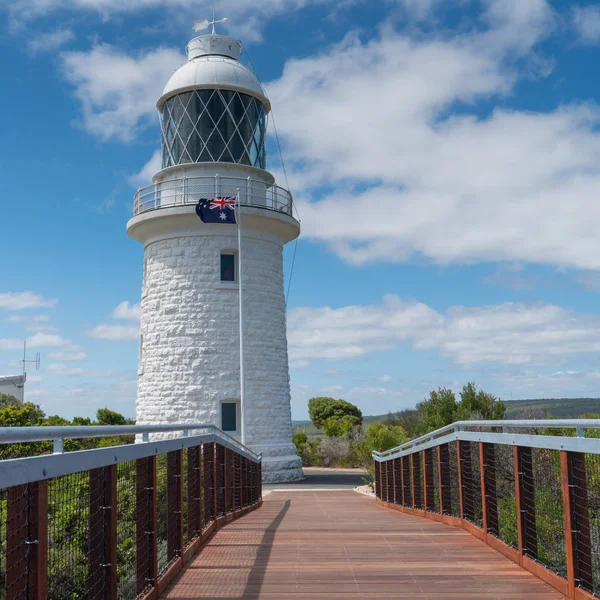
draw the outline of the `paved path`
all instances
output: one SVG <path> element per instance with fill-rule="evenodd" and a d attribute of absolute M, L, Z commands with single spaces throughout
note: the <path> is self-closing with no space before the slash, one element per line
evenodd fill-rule
<path fill-rule="evenodd" d="M 262 507 L 221 529 L 167 590 L 162 598 L 195 599 L 281 599 L 395 600 L 560 600 L 562 596 L 465 531 L 425 519 L 407 515 L 380 507 L 374 499 L 352 491 L 284 492 L 275 491 L 266 496 Z"/>
<path fill-rule="evenodd" d="M 339 469 L 315 467 L 303 467 L 305 477 L 302 481 L 289 483 L 271 484 L 263 484 L 263 490 L 304 490 L 320 488 L 333 489 L 352 489 L 365 484 L 364 478 L 366 477 L 365 472 L 360 469 Z"/>

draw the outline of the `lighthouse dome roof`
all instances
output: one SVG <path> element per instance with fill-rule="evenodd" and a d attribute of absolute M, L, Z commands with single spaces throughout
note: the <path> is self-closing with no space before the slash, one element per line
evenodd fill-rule
<path fill-rule="evenodd" d="M 167 99 L 175 95 L 186 91 L 204 89 L 224 89 L 236 91 L 251 95 L 259 99 L 265 107 L 265 112 L 270 112 L 270 103 L 261 84 L 253 73 L 242 63 L 238 59 L 241 54 L 241 43 L 227 36 L 213 35 L 200 36 L 191 40 L 187 47 L 188 53 L 188 61 L 178 68 L 168 81 L 158 101 L 157 105 L 160 110 Z"/>

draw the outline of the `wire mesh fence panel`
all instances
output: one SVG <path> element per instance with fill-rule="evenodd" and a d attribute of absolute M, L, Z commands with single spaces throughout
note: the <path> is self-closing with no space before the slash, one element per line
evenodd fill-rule
<path fill-rule="evenodd" d="M 6 556 L 5 569 L 5 583 L 2 587 L 3 593 L 11 598 L 28 600 L 30 580 L 29 574 L 31 557 L 30 555 L 31 549 L 27 544 L 29 537 L 28 533 L 30 513 L 31 491 L 28 485 L 21 485 L 7 490 L 5 497 L 6 539 L 6 545 L 2 547 L 2 553 Z"/>
<path fill-rule="evenodd" d="M 203 529 L 207 527 L 214 518 L 214 470 L 213 466 L 214 462 L 214 443 L 210 443 L 202 445 L 202 479 L 203 483 L 202 490 L 203 494 L 202 498 L 203 506 Z"/>
<path fill-rule="evenodd" d="M 412 478 L 410 458 L 409 456 L 401 456 L 402 466 L 402 504 L 407 507 L 412 507 Z"/>
<path fill-rule="evenodd" d="M 422 456 L 421 452 L 410 454 L 412 473 L 412 480 L 413 508 L 423 509 L 423 479 L 422 475 L 423 471 L 422 464 Z"/>
<path fill-rule="evenodd" d="M 156 530 L 158 569 L 159 574 L 162 574 L 166 569 L 168 565 L 167 534 L 167 454 L 162 454 L 157 456 L 156 463 L 156 495 L 157 517 Z"/>
<path fill-rule="evenodd" d="M 395 503 L 400 505 L 402 502 L 402 480 L 401 459 L 399 458 L 393 459 L 394 467 L 395 495 Z"/>
<path fill-rule="evenodd" d="M 425 459 L 424 463 L 425 471 L 426 495 L 425 508 L 430 512 L 439 513 L 439 482 L 438 471 L 437 448 L 425 450 Z"/>
<path fill-rule="evenodd" d="M 466 442 L 465 452 L 467 453 L 465 457 L 467 458 L 470 465 L 468 472 L 470 479 L 470 483 L 466 488 L 468 497 L 470 496 L 467 500 L 471 507 L 471 513 L 469 517 L 465 516 L 469 520 L 479 527 L 483 526 L 482 513 L 482 502 L 481 479 L 479 444 L 475 442 Z M 465 443 L 461 441 L 461 445 Z"/>
<path fill-rule="evenodd" d="M 515 489 L 514 455 L 512 446 L 498 444 L 494 445 L 486 445 L 486 455 L 493 453 L 495 476 L 495 484 L 497 515 L 497 528 L 490 527 L 489 532 L 498 537 L 507 544 L 514 548 L 518 548 L 517 511 Z"/>
<path fill-rule="evenodd" d="M 235 510 L 241 510 L 241 457 L 236 451 L 234 454 L 234 506 Z"/>
<path fill-rule="evenodd" d="M 224 447 L 217 443 L 215 455 L 216 465 L 216 479 L 215 483 L 216 489 L 216 502 L 215 513 L 216 517 L 222 517 L 225 513 L 225 479 L 224 475 L 225 461 Z"/>
<path fill-rule="evenodd" d="M 575 585 L 591 592 L 596 595 L 600 595 L 600 456 L 574 453 L 568 453 L 569 487 L 571 510 L 571 529 L 576 533 L 572 534 L 574 562 L 575 566 L 574 571 Z"/>
<path fill-rule="evenodd" d="M 457 442 L 448 442 L 448 476 L 451 500 L 449 504 L 450 512 L 450 516 L 460 517 L 460 497 L 458 471 Z"/>
<path fill-rule="evenodd" d="M 156 500 L 156 457 L 136 460 L 136 591 L 139 597 L 144 595 L 155 582 L 156 574 L 155 552 L 156 542 L 156 524 L 155 520 Z"/>
<path fill-rule="evenodd" d="M 167 514 L 166 518 L 167 524 L 167 567 L 181 556 L 182 540 L 182 488 L 182 479 L 181 475 L 183 451 L 178 450 L 167 453 Z"/>
<path fill-rule="evenodd" d="M 88 596 L 90 584 L 90 575 L 88 571 L 88 554 L 102 543 L 102 531 L 88 531 L 90 517 L 98 515 L 90 515 L 90 481 L 88 471 L 55 478 L 48 483 L 48 599 L 53 600 L 77 600 Z"/>
<path fill-rule="evenodd" d="M 562 476 L 559 451 L 535 448 L 531 451 L 533 471 L 535 522 L 535 528 L 537 539 L 537 561 L 565 578 L 567 574 L 562 491 Z"/>
<path fill-rule="evenodd" d="M 394 476 L 393 461 L 389 459 L 384 465 L 386 469 L 387 477 L 387 500 L 390 504 L 394 502 Z"/>
<path fill-rule="evenodd" d="M 137 596 L 136 589 L 136 461 L 128 461 L 117 465 L 117 588 L 119 600 L 128 600 L 133 599 Z"/>
<path fill-rule="evenodd" d="M 181 515 L 182 523 L 182 541 L 184 549 L 187 546 L 190 540 L 188 533 L 188 519 L 189 515 L 188 506 L 189 499 L 188 498 L 188 493 L 189 489 L 187 480 L 189 475 L 188 466 L 189 453 L 187 450 L 183 452 L 181 462 L 182 462 L 180 475 L 182 480 L 182 486 L 181 490 L 182 496 L 182 511 Z"/>
<path fill-rule="evenodd" d="M 7 532 L 6 528 L 7 522 L 6 508 L 7 502 L 7 490 L 3 489 L 0 489 L 0 600 L 5 600 L 6 596 L 6 556 Z"/>
<path fill-rule="evenodd" d="M 184 526 L 184 541 L 186 546 L 197 538 L 202 529 L 202 520 L 201 513 L 202 509 L 201 468 L 201 446 L 196 446 L 188 449 L 186 458 L 185 471 L 187 473 L 186 484 L 184 490 L 184 500 L 186 520 Z"/>

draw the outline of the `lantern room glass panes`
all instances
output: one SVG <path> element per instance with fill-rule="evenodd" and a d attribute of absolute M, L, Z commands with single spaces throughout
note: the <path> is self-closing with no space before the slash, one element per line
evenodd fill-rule
<path fill-rule="evenodd" d="M 199 162 L 223 162 L 243 164 L 266 169 L 265 135 L 266 121 L 264 107 L 259 100 L 249 95 L 229 90 L 196 90 L 180 94 L 166 101 L 161 115 L 162 135 L 162 164 L 163 168 L 181 164 Z"/>

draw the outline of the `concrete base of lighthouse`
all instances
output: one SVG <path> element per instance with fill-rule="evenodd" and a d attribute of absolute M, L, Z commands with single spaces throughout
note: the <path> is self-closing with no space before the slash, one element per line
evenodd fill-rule
<path fill-rule="evenodd" d="M 289 446 L 281 446 L 262 448 L 260 446 L 250 447 L 254 452 L 262 452 L 263 456 L 262 463 L 262 467 L 263 483 L 275 483 L 299 481 L 303 478 L 302 464 L 300 457 L 295 454 L 295 445 Z"/>

